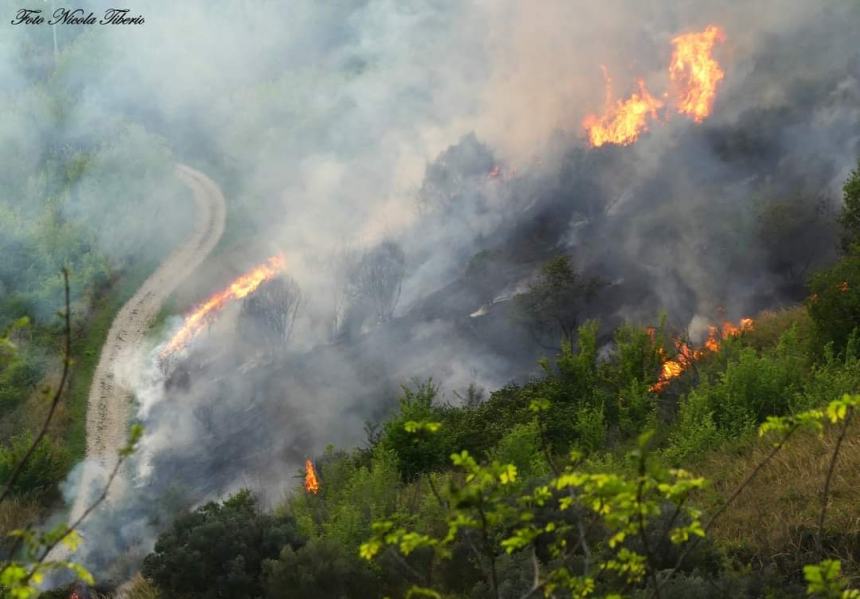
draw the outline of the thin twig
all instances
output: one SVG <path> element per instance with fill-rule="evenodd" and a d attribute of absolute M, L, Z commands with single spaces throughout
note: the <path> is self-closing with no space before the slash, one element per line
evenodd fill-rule
<path fill-rule="evenodd" d="M 498 577 L 497 577 L 495 553 L 491 544 L 488 531 L 489 527 L 483 506 L 484 501 L 482 493 L 479 493 L 478 510 L 481 522 L 481 528 L 482 542 L 490 564 L 491 582 L 496 599 L 499 599 Z"/>
<path fill-rule="evenodd" d="M 8 479 L 0 498 L 0 504 L 4 501 L 12 491 L 26 464 L 32 456 L 39 444 L 46 435 L 61 398 L 67 379 L 70 366 L 71 344 L 70 299 L 69 278 L 68 271 L 64 266 L 62 273 L 64 284 L 65 309 L 64 316 L 64 333 L 65 339 L 62 374 L 59 384 L 52 399 L 48 414 L 45 419 L 39 433 L 23 457 L 17 464 Z"/>
<path fill-rule="evenodd" d="M 662 599 L 660 588 L 660 584 L 657 578 L 655 571 L 656 566 L 653 553 L 648 540 L 645 525 L 645 520 L 643 510 L 643 495 L 646 471 L 645 454 L 644 448 L 641 452 L 639 463 L 639 479 L 637 487 L 636 499 L 637 503 L 637 515 L 639 527 L 639 533 L 643 546 L 648 567 L 648 575 L 652 582 L 654 595 L 659 599 Z"/>
<path fill-rule="evenodd" d="M 822 552 L 822 537 L 829 499 L 830 489 L 835 468 L 840 450 L 848 429 L 853 412 L 853 408 L 849 408 L 843 421 L 830 461 L 822 493 L 821 509 L 819 516 L 816 537 L 816 548 L 820 555 Z"/>
<path fill-rule="evenodd" d="M 430 488 L 432 493 L 441 507 L 447 510 L 448 507 L 446 502 L 442 498 L 435 486 L 432 479 L 432 472 L 426 474 L 426 476 Z"/>
<path fill-rule="evenodd" d="M 38 570 L 40 565 L 44 563 L 48 556 L 54 549 L 57 546 L 77 529 L 81 524 L 107 497 L 110 489 L 120 469 L 127 456 L 121 454 L 111 472 L 105 485 L 104 486 L 100 495 L 66 530 L 63 535 L 47 546 L 38 560 L 33 565 L 27 576 L 24 580 L 26 584 Z"/>
<path fill-rule="evenodd" d="M 706 536 L 717 520 L 732 504 L 743 491 L 757 476 L 760 472 L 782 448 L 789 439 L 798 429 L 798 425 L 795 424 L 787 430 L 778 443 L 776 443 L 768 454 L 750 473 L 731 495 L 711 516 L 703 529 L 704 536 Z M 671 570 L 664 576 L 662 582 L 665 583 L 675 574 L 682 564 L 683 560 L 698 543 L 702 537 L 693 537 L 685 546 Z M 653 593 L 649 596 L 656 597 Z"/>

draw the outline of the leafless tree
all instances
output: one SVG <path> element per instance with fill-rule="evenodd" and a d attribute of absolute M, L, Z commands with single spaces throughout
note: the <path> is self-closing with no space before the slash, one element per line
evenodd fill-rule
<path fill-rule="evenodd" d="M 359 256 L 346 256 L 342 261 L 341 268 L 343 273 L 342 296 L 338 306 L 340 311 L 336 316 L 337 323 L 336 336 L 349 335 L 359 330 L 368 322 L 374 325 L 389 321 L 392 317 L 400 297 L 402 283 L 405 273 L 405 256 L 399 245 L 390 241 L 385 241 Z"/>
<path fill-rule="evenodd" d="M 240 333 L 243 338 L 256 344 L 262 343 L 270 349 L 284 347 L 293 329 L 293 325 L 301 303 L 301 291 L 298 285 L 292 278 L 283 276 L 268 281 L 246 297 L 242 302 L 239 320 Z"/>

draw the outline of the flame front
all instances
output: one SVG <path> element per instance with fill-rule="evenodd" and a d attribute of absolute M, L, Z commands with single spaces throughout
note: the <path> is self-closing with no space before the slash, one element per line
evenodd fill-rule
<path fill-rule="evenodd" d="M 307 492 L 313 494 L 318 494 L 320 489 L 319 481 L 316 472 L 313 462 L 309 457 L 305 462 L 305 476 L 304 487 Z"/>
<path fill-rule="evenodd" d="M 602 115 L 589 114 L 583 121 L 583 125 L 586 130 L 590 144 L 595 147 L 599 147 L 607 143 L 622 145 L 632 144 L 647 127 L 649 118 L 656 118 L 658 109 L 662 106 L 662 102 L 651 95 L 642 80 L 638 80 L 639 92 L 632 94 L 627 100 L 612 101 L 611 81 L 604 69 L 604 75 L 606 79 L 606 95 L 605 108 Z"/>
<path fill-rule="evenodd" d="M 725 74 L 719 63 L 711 56 L 716 43 L 724 41 L 725 35 L 722 29 L 713 25 L 700 32 L 680 35 L 671 40 L 674 48 L 669 67 L 670 78 L 677 89 L 676 109 L 679 113 L 687 115 L 697 122 L 701 122 L 710 114 L 716 93 L 717 86 Z"/>
<path fill-rule="evenodd" d="M 213 295 L 186 317 L 181 328 L 171 339 L 161 352 L 162 357 L 169 355 L 182 348 L 208 324 L 214 316 L 230 301 L 243 298 L 254 291 L 264 282 L 276 276 L 285 269 L 285 257 L 279 254 L 271 257 L 265 262 L 255 267 L 231 282 L 229 286 Z"/>
<path fill-rule="evenodd" d="M 721 344 L 721 340 L 737 336 L 744 332 L 752 330 L 755 322 L 750 318 L 742 318 L 737 325 L 727 321 L 723 323 L 721 327 L 713 326 L 709 327 L 709 334 L 701 350 L 692 348 L 680 340 L 676 340 L 675 343 L 678 353 L 674 359 L 665 359 L 661 366 L 661 372 L 657 382 L 650 386 L 650 391 L 658 393 L 664 390 L 672 380 L 680 376 L 694 363 L 708 353 L 713 353 L 719 351 Z M 663 348 L 659 348 L 660 355 L 664 355 Z M 653 335 L 653 329 L 649 329 L 649 334 Z"/>

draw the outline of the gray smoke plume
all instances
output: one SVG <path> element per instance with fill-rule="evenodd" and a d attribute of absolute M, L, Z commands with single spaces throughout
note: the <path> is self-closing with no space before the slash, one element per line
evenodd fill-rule
<path fill-rule="evenodd" d="M 808 272 L 833 260 L 840 185 L 860 155 L 860 8 L 853 2 L 814 3 L 803 0 L 646 3 L 624 0 L 595 3 L 562 1 L 346 0 L 248 3 L 192 0 L 146 4 L 144 26 L 61 31 L 59 59 L 45 84 L 69 98 L 61 131 L 25 127 L 39 101 L 5 119 L 0 129 L 20 150 L 6 152 L 18 172 L 37 167 L 45 138 L 55 135 L 101 144 L 101 168 L 172 155 L 194 164 L 221 184 L 230 205 L 230 224 L 218 257 L 199 271 L 177 296 L 179 305 L 200 300 L 264 257 L 282 250 L 302 301 L 283 334 L 258 333 L 268 351 L 250 351 L 247 334 L 265 320 L 247 320 L 249 312 L 267 312 L 268 298 L 229 308 L 165 373 L 154 358 L 176 321 L 124 368 L 134 380 L 140 420 L 147 430 L 141 449 L 110 501 L 86 526 L 85 559 L 104 576 L 123 578 L 176 511 L 248 486 L 274 504 L 294 484 L 303 460 L 331 443 L 349 447 L 364 442 L 363 424 L 391 411 L 401 383 L 432 376 L 449 398 L 472 383 L 489 390 L 530 376 L 543 349 L 511 315 L 512 303 L 546 260 L 565 253 L 583 274 L 605 282 L 580 319 L 600 318 L 606 330 L 623 319 L 647 324 L 663 309 L 679 331 L 716 319 L 734 319 L 800 299 Z M 603 64 L 620 98 L 632 91 L 639 76 L 654 90 L 668 89 L 666 72 L 673 36 L 711 23 L 724 27 L 727 40 L 715 50 L 726 71 L 711 117 L 700 125 L 676 115 L 659 120 L 633 146 L 588 148 L 581 134 L 581 118 L 603 106 Z M 76 187 L 81 197 L 67 207 L 70 219 L 105 213 L 95 238 L 101 249 L 118 260 L 139 251 L 154 260 L 158 255 L 145 239 L 180 235 L 192 217 L 164 170 L 141 173 L 143 187 L 125 178 L 105 188 L 104 175 Z M 0 73 L 11 86 L 39 100 L 22 68 L 21 31 L 0 35 Z M 139 228 L 135 210 L 148 210 L 156 196 L 160 214 Z M 25 34 L 34 47 L 49 43 L 46 30 Z"/>

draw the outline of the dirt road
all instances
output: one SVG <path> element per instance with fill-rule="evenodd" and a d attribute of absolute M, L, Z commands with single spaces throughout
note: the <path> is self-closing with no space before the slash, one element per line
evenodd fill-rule
<path fill-rule="evenodd" d="M 113 467 L 119 450 L 126 440 L 133 399 L 130 391 L 122 386 L 117 375 L 117 366 L 128 352 L 133 352 L 140 344 L 168 296 L 194 271 L 213 249 L 223 233 L 225 222 L 225 200 L 217 185 L 203 174 L 185 165 L 176 165 L 176 176 L 193 191 L 197 220 L 193 232 L 183 244 L 173 251 L 121 309 L 113 321 L 102 349 L 89 393 L 86 431 L 87 439 L 86 456 L 90 464 L 97 467 L 85 468 L 80 490 L 88 490 L 99 472 Z M 72 510 L 73 519 L 86 508 L 89 493 L 79 492 Z"/>

